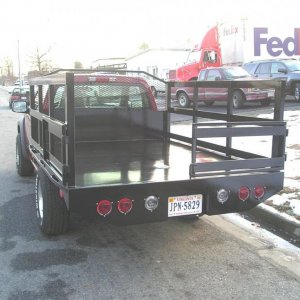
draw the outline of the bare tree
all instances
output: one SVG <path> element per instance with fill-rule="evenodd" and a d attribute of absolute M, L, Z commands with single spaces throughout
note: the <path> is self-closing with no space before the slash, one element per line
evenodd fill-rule
<path fill-rule="evenodd" d="M 52 65 L 51 61 L 47 56 L 51 50 L 51 46 L 47 51 L 43 52 L 40 51 L 39 47 L 36 47 L 35 51 L 33 55 L 29 56 L 31 64 L 35 68 L 41 73 L 47 72 L 52 70 Z"/>
<path fill-rule="evenodd" d="M 8 77 L 12 77 L 14 76 L 13 71 L 13 62 L 11 58 L 7 57 L 6 56 L 3 60 L 2 71 L 2 75 L 4 75 Z"/>

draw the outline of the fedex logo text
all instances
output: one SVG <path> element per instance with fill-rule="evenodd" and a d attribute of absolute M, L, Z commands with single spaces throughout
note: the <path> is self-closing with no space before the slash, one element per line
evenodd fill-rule
<path fill-rule="evenodd" d="M 281 39 L 275 36 L 273 37 L 268 37 L 268 28 L 254 28 L 254 56 L 261 56 L 261 50 L 263 45 L 266 45 L 266 49 L 269 55 L 275 57 L 279 56 L 283 53 L 287 56 L 300 55 L 300 28 L 294 28 L 294 37 L 286 37 L 285 39 Z"/>

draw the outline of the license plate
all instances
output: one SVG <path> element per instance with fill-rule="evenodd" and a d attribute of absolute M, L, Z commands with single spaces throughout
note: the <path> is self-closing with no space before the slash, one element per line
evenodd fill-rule
<path fill-rule="evenodd" d="M 21 97 L 21 100 L 27 100 L 27 97 Z"/>
<path fill-rule="evenodd" d="M 203 195 L 200 194 L 196 195 L 189 195 L 183 196 L 169 197 L 168 200 L 168 217 L 182 216 L 185 215 L 199 214 L 202 213 L 202 196 Z"/>

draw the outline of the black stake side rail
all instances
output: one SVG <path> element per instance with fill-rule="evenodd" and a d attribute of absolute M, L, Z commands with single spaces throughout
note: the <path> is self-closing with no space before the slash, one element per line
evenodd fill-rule
<path fill-rule="evenodd" d="M 286 129 L 286 123 L 281 121 L 262 121 L 258 122 L 238 122 L 216 123 L 199 123 L 193 124 L 192 137 L 192 163 L 190 166 L 190 177 L 210 176 L 230 174 L 248 173 L 253 172 L 273 172 L 282 170 L 284 168 L 285 154 L 283 151 L 284 147 L 277 148 L 277 144 L 272 140 L 272 157 L 250 157 L 251 153 L 245 152 L 250 156 L 245 159 L 231 159 L 234 153 L 232 148 L 228 149 L 225 147 L 220 151 L 226 154 L 226 160 L 222 161 L 206 163 L 196 163 L 197 147 L 197 140 L 203 138 L 216 138 L 221 137 L 230 138 L 230 142 L 233 137 L 266 136 L 271 136 L 280 138 L 281 143 L 285 146 L 285 139 L 287 134 Z M 242 158 L 240 155 L 238 158 Z"/>

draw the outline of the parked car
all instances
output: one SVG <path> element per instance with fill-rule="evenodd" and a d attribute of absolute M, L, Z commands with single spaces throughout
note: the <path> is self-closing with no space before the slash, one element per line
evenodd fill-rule
<path fill-rule="evenodd" d="M 147 82 L 151 89 L 153 95 L 156 97 L 158 93 L 165 93 L 165 83 L 156 79 L 152 78 L 151 79 L 145 78 Z"/>
<path fill-rule="evenodd" d="M 29 91 L 30 91 L 29 87 L 28 87 L 22 86 L 24 87 L 15 87 L 12 91 L 9 100 L 9 107 L 12 108 L 12 103 L 16 101 L 25 100 L 29 103 Z"/>
<path fill-rule="evenodd" d="M 247 80 L 253 80 L 254 78 L 246 71 L 240 67 L 214 67 L 201 70 L 198 77 L 198 81 L 214 81 L 225 80 L 223 81 L 232 80 L 240 80 L 238 81 Z M 270 104 L 271 100 L 269 96 L 268 91 L 255 88 L 238 88 L 233 90 L 232 96 L 233 106 L 235 108 L 241 108 L 246 101 L 259 101 L 261 105 L 266 106 Z M 206 105 L 210 106 L 216 101 L 228 101 L 228 88 L 204 87 L 198 89 L 198 100 L 203 101 Z M 171 95 L 173 99 L 176 97 L 181 107 L 188 107 L 193 99 L 193 88 L 182 87 L 184 88 L 176 88 L 171 90 Z"/>
<path fill-rule="evenodd" d="M 253 61 L 246 64 L 242 67 L 255 77 L 265 79 L 286 79 L 286 95 L 294 96 L 297 101 L 300 101 L 300 61 L 293 59 L 273 59 L 271 60 Z"/>

